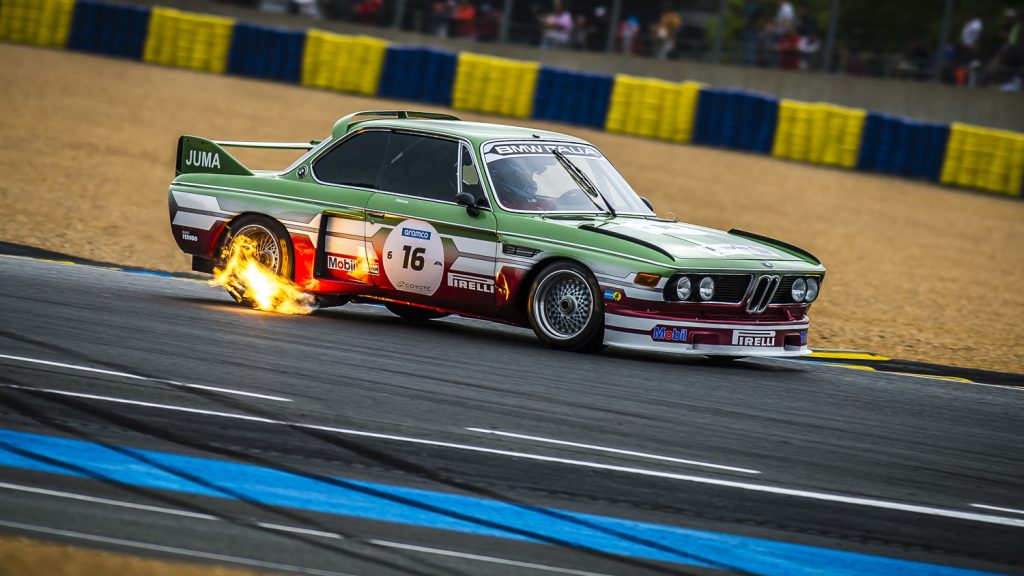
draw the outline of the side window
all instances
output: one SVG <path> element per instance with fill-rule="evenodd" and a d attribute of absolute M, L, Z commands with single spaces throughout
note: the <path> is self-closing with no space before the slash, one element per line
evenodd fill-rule
<path fill-rule="evenodd" d="M 400 133 L 393 133 L 388 143 L 380 187 L 382 191 L 437 200 L 453 201 L 457 191 L 457 182 L 458 144 L 454 141 Z"/>
<path fill-rule="evenodd" d="M 327 183 L 368 188 L 376 188 L 380 169 L 384 156 L 389 133 L 385 131 L 369 131 L 353 137 L 330 150 L 316 161 L 313 168 L 316 178 Z"/>
<path fill-rule="evenodd" d="M 486 199 L 471 149 L 467 145 L 462 145 L 462 151 L 460 171 L 461 177 L 461 191 L 472 194 L 477 201 L 478 205 L 483 201 L 486 206 Z"/>

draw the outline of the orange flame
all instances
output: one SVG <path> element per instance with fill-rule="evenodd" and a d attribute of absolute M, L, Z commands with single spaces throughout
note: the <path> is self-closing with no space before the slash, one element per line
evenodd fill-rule
<path fill-rule="evenodd" d="M 208 283 L 212 286 L 222 286 L 238 301 L 248 303 L 255 309 L 286 314 L 310 314 L 317 309 L 316 299 L 311 295 L 301 290 L 289 280 L 276 274 L 260 262 L 255 241 L 247 237 L 239 236 L 232 241 L 223 265 L 214 269 L 214 278 Z"/>

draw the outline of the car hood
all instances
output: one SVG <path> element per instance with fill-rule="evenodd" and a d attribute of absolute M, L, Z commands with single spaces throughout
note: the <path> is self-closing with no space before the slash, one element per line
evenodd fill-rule
<path fill-rule="evenodd" d="M 705 259 L 791 261 L 803 261 L 799 257 L 766 244 L 740 236 L 717 230 L 678 222 L 667 221 L 617 218 L 613 220 L 592 222 L 572 223 L 581 229 L 634 241 L 638 243 L 657 246 L 677 260 Z"/>

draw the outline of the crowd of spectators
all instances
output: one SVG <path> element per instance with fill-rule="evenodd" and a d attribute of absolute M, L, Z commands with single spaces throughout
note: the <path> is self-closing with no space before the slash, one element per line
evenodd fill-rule
<path fill-rule="evenodd" d="M 830 62 L 824 62 L 824 30 L 806 0 L 746 0 L 729 2 L 732 10 L 726 26 L 717 22 L 716 2 L 705 2 L 711 10 L 692 10 L 695 0 L 669 0 L 662 3 L 624 1 L 615 25 L 611 21 L 612 0 L 515 0 L 516 9 L 504 28 L 511 42 L 536 44 L 541 49 L 603 52 L 610 49 L 616 53 L 665 59 L 709 59 L 717 32 L 724 31 L 722 61 L 793 71 L 830 69 L 855 74 L 926 80 L 937 75 L 946 83 L 968 86 L 995 86 L 1007 92 L 1024 90 L 1024 42 L 1016 10 L 1007 9 L 1000 21 L 985 22 L 978 15 L 964 21 L 958 37 L 942 54 L 935 50 L 936 40 L 918 39 L 897 55 L 854 50 L 839 42 Z M 319 18 L 333 18 L 380 26 L 397 26 L 439 37 L 489 42 L 501 39 L 504 0 L 402 0 L 401 18 L 395 12 L 399 0 L 220 0 L 259 5 L 264 10 L 293 12 Z M 681 4 L 692 8 L 683 12 Z"/>

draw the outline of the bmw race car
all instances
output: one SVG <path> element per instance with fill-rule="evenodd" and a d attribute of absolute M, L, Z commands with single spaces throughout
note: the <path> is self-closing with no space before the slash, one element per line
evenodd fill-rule
<path fill-rule="evenodd" d="M 406 111 L 356 112 L 337 121 L 327 139 L 299 144 L 216 141 L 183 135 L 178 142 L 177 175 L 169 189 L 171 229 L 180 249 L 193 256 L 193 270 L 223 273 L 232 246 L 244 239 L 261 265 L 323 305 L 339 305 L 354 299 L 379 301 L 400 317 L 420 321 L 456 314 L 531 327 L 542 342 L 564 350 L 592 350 L 607 346 L 677 353 L 729 356 L 797 356 L 807 354 L 808 310 L 821 290 L 825 269 L 814 255 L 784 242 L 740 230 L 724 232 L 658 217 L 648 201 L 637 194 L 598 148 L 582 139 L 538 129 L 462 121 L 451 115 Z M 284 171 L 252 171 L 224 150 L 231 146 L 304 150 L 303 154 Z M 229 280 L 228 289 L 239 301 L 247 301 L 253 286 Z"/>

